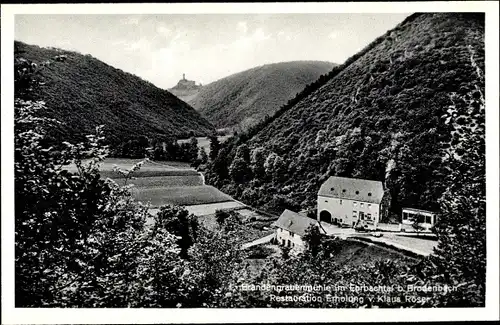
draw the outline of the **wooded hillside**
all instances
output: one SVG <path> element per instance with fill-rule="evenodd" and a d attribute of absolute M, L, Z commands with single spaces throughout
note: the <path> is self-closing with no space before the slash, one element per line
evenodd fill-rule
<path fill-rule="evenodd" d="M 187 102 L 197 109 L 212 123 L 218 128 L 239 126 L 244 129 L 258 122 L 268 115 L 273 115 L 278 108 L 302 90 L 308 84 L 314 81 L 331 70 L 335 64 L 329 62 L 315 61 L 291 61 L 264 65 L 235 74 L 203 86 L 195 97 Z"/>
<path fill-rule="evenodd" d="M 379 180 L 385 184 L 393 213 L 399 214 L 403 206 L 433 210 L 438 209 L 438 200 L 449 184 L 447 177 L 453 168 L 451 161 L 463 154 L 462 142 L 465 129 L 481 132 L 484 140 L 484 112 L 478 103 L 484 91 L 484 15 L 439 13 L 435 14 L 415 14 L 377 39 L 281 108 L 277 113 L 248 132 L 228 142 L 212 165 L 206 180 L 231 194 L 249 203 L 280 211 L 284 208 L 314 208 L 317 192 L 322 182 L 332 175 Z M 243 166 L 246 158 L 250 167 L 246 170 Z"/>
<path fill-rule="evenodd" d="M 53 48 L 44 48 L 15 41 L 16 56 L 21 56 L 35 63 L 40 67 L 41 84 L 33 95 L 37 99 L 45 101 L 47 105 L 47 115 L 63 123 L 51 130 L 50 135 L 68 141 L 82 140 L 85 135 L 93 133 L 97 125 L 103 124 L 107 142 L 118 143 L 130 138 L 146 136 L 151 138 L 165 136 L 189 137 L 189 135 L 204 136 L 214 132 L 213 126 L 190 106 L 169 93 L 138 77 L 115 68 L 91 56 Z"/>

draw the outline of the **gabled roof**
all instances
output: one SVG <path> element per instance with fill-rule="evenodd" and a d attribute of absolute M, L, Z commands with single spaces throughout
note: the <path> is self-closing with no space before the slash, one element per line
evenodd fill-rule
<path fill-rule="evenodd" d="M 277 221 L 272 225 L 289 231 L 302 237 L 305 233 L 305 231 L 311 224 L 319 227 L 321 233 L 325 231 L 319 226 L 318 221 L 286 209 L 280 216 Z"/>
<path fill-rule="evenodd" d="M 384 194 L 382 182 L 362 179 L 331 176 L 323 184 L 318 192 L 319 196 L 331 197 L 335 198 L 352 200 L 373 203 L 380 204 Z"/>

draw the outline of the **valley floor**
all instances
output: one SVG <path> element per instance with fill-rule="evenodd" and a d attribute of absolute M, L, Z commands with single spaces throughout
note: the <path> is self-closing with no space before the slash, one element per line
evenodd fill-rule
<path fill-rule="evenodd" d="M 185 163 L 147 161 L 127 184 L 133 184 L 132 193 L 137 200 L 150 204 L 152 214 L 156 214 L 161 206 L 167 204 L 182 205 L 191 213 L 199 217 L 200 221 L 210 229 L 217 227 L 215 216 L 216 210 L 237 210 L 247 228 L 248 235 L 243 236 L 242 241 L 244 248 L 267 243 L 272 239 L 274 233 L 271 224 L 275 219 L 260 213 L 211 186 L 205 185 L 203 175 Z M 381 224 L 379 229 L 382 233 L 382 237 L 375 237 L 367 233 L 359 233 L 350 228 L 342 228 L 326 223 L 321 223 L 327 235 L 340 237 L 345 239 L 350 238 L 390 247 L 422 256 L 430 255 L 437 244 L 437 241 L 406 233 L 398 233 L 397 225 Z M 119 174 L 113 171 L 114 165 L 126 170 L 128 170 L 141 159 L 127 159 L 111 158 L 105 160 L 100 167 L 102 176 L 112 178 L 120 184 L 124 183 Z M 76 171 L 76 166 L 68 166 L 69 170 Z M 247 237 L 249 241 L 244 241 Z"/>

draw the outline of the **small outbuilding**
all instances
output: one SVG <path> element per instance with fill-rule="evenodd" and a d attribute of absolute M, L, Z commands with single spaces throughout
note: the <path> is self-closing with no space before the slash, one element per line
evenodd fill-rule
<path fill-rule="evenodd" d="M 303 251 L 306 245 L 303 239 L 307 228 L 311 225 L 318 227 L 321 233 L 325 234 L 326 233 L 317 220 L 312 219 L 304 215 L 286 209 L 280 216 L 277 221 L 273 224 L 276 228 L 276 239 L 278 244 L 290 248 L 295 251 Z"/>
<path fill-rule="evenodd" d="M 400 224 L 400 231 L 418 231 L 416 230 L 429 231 L 435 225 L 436 221 L 436 213 L 431 211 L 424 210 L 412 208 L 402 208 L 402 220 Z"/>

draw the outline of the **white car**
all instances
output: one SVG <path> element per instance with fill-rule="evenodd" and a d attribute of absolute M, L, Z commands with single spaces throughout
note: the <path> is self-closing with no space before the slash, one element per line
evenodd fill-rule
<path fill-rule="evenodd" d="M 373 235 L 372 236 L 376 237 L 380 237 L 384 235 L 380 232 L 375 232 L 371 234 Z"/>

